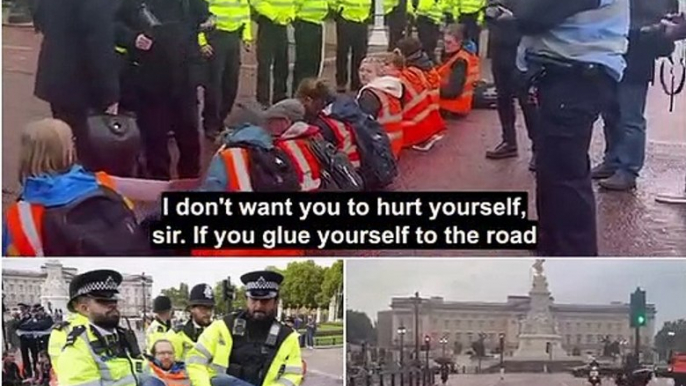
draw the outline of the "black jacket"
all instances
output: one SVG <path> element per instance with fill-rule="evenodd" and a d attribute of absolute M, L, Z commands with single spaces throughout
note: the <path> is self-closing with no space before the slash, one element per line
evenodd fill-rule
<path fill-rule="evenodd" d="M 130 51 L 130 59 L 136 64 L 135 81 L 138 90 L 143 98 L 154 98 L 170 96 L 180 96 L 191 92 L 191 68 L 201 60 L 197 38 L 200 24 L 210 16 L 207 2 L 203 0 L 122 0 L 123 3 L 117 15 L 117 43 Z M 148 28 L 141 16 L 141 8 L 144 2 L 148 9 L 160 22 L 161 26 L 154 29 Z M 154 40 L 150 51 L 139 51 L 135 46 L 136 37 L 142 33 Z"/>
<path fill-rule="evenodd" d="M 35 94 L 38 98 L 59 106 L 80 109 L 94 108 L 103 109 L 119 100 L 118 68 L 114 49 L 115 43 L 115 16 L 120 0 L 39 0 L 34 17 L 36 26 L 44 35 L 38 60 L 38 65 L 35 83 Z"/>

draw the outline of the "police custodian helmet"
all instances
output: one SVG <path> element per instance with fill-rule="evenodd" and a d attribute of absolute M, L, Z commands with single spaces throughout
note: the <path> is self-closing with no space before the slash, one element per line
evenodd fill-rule
<path fill-rule="evenodd" d="M 214 307 L 215 305 L 214 292 L 211 286 L 207 284 L 198 284 L 192 288 L 189 298 L 189 306 L 195 306 L 200 305 Z"/>
<path fill-rule="evenodd" d="M 94 270 L 75 276 L 71 282 L 69 288 L 69 295 L 70 299 L 67 307 L 69 311 L 74 312 L 73 302 L 77 297 L 86 296 L 97 299 L 110 300 L 118 300 L 119 288 L 123 280 L 122 275 L 118 272 L 111 270 Z"/>
<path fill-rule="evenodd" d="M 271 271 L 255 271 L 244 274 L 240 279 L 245 286 L 247 296 L 253 299 L 272 299 L 277 297 L 279 293 L 281 283 L 283 282 L 284 278 L 280 273 Z"/>

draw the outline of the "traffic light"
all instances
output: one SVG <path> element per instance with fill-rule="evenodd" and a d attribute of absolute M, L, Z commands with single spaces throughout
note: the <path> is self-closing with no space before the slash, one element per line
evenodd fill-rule
<path fill-rule="evenodd" d="M 550 342 L 546 342 L 546 353 L 550 353 L 551 351 L 551 344 Z"/>
<path fill-rule="evenodd" d="M 223 297 L 225 301 L 229 301 L 233 300 L 234 296 L 234 289 L 232 285 L 231 286 L 231 281 L 230 277 L 227 277 L 227 279 L 223 280 L 222 285 L 223 283 Z"/>
<path fill-rule="evenodd" d="M 635 328 L 636 327 L 641 327 L 647 325 L 646 308 L 646 292 L 638 287 L 635 292 L 631 294 L 630 303 L 630 326 Z"/>

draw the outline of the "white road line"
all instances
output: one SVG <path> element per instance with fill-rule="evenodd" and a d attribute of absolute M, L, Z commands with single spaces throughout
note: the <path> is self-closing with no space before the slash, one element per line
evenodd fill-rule
<path fill-rule="evenodd" d="M 320 371 L 312 369 L 307 369 L 307 374 L 311 373 L 333 379 L 343 379 L 343 376 L 341 375 L 336 375 Z"/>

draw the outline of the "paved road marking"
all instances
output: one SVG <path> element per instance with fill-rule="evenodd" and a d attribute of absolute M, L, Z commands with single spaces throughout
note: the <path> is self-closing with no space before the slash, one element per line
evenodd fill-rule
<path fill-rule="evenodd" d="M 308 374 L 311 373 L 329 378 L 336 379 L 341 379 L 342 381 L 343 377 L 342 374 L 336 375 L 324 372 L 317 370 L 312 369 L 308 369 L 307 372 Z"/>

